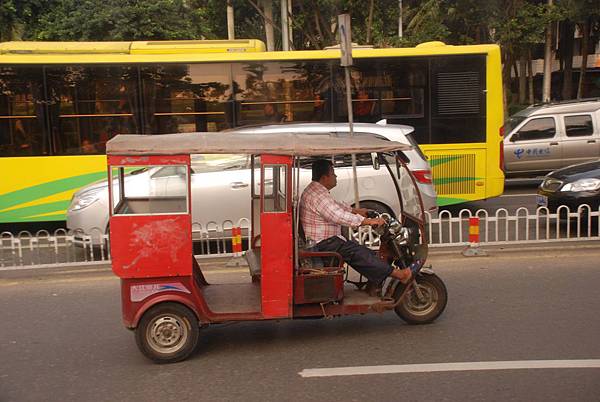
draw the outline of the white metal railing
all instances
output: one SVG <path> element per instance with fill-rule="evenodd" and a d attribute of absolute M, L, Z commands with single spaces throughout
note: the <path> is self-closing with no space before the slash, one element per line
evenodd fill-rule
<path fill-rule="evenodd" d="M 519 208 L 511 214 L 507 209 L 501 208 L 492 213 L 482 209 L 474 212 L 463 208 L 455 217 L 448 211 L 442 211 L 437 218 L 428 219 L 426 230 L 430 247 L 466 246 L 469 242 L 469 219 L 475 217 L 479 218 L 479 243 L 483 245 L 488 244 L 515 244 L 595 240 L 600 239 L 600 233 L 598 225 L 600 210 L 592 210 L 588 205 L 584 205 L 571 212 L 567 206 L 561 206 L 552 214 L 546 207 L 541 207 L 531 212 L 525 207 Z M 59 229 L 52 233 L 42 230 L 32 234 L 25 231 L 15 234 L 4 232 L 0 234 L 0 269 L 37 266 L 50 266 L 89 263 L 100 264 L 109 262 L 110 238 L 105 232 L 97 227 L 87 233 L 80 230 L 70 231 Z M 227 221 L 222 223 L 210 222 L 204 225 L 195 222 L 192 226 L 192 237 L 194 245 L 194 253 L 197 258 L 208 258 L 233 256 L 231 230 L 234 226 L 242 228 L 242 245 L 244 250 L 248 249 L 250 220 L 243 218 L 237 222 Z M 379 246 L 379 238 L 368 228 L 362 228 L 354 233 L 354 238 L 375 248 Z"/>
<path fill-rule="evenodd" d="M 431 247 L 443 247 L 465 245 L 469 244 L 469 219 L 475 217 L 479 218 L 479 244 L 517 244 L 570 241 L 583 241 L 600 239 L 598 224 L 599 210 L 593 210 L 587 205 L 582 205 L 575 211 L 571 211 L 568 207 L 563 205 L 552 213 L 545 207 L 539 207 L 531 213 L 526 207 L 520 207 L 511 214 L 504 208 L 500 208 L 492 214 L 485 210 L 481 209 L 474 212 L 466 209 L 459 211 L 458 216 L 454 216 L 448 211 L 441 211 L 437 219 L 430 219 L 427 226 L 428 241 Z"/>

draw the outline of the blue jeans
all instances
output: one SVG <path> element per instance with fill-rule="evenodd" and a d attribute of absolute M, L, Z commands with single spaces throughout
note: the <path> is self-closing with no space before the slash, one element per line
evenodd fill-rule
<path fill-rule="evenodd" d="M 367 278 L 371 282 L 377 285 L 381 284 L 392 272 L 393 268 L 387 263 L 379 258 L 374 251 L 352 240 L 343 240 L 337 236 L 333 236 L 316 244 L 312 249 L 316 251 L 331 251 L 339 253 L 343 258 L 345 262 L 358 272 Z"/>

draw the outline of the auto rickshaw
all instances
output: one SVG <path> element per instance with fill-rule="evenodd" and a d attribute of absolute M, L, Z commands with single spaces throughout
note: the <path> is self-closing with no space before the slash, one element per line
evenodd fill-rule
<path fill-rule="evenodd" d="M 283 134 L 186 133 L 148 136 L 136 135 L 118 135 L 107 143 L 110 202 L 110 229 L 112 269 L 121 280 L 122 315 L 125 326 L 135 331 L 136 344 L 145 356 L 158 363 L 176 362 L 185 359 L 195 350 L 202 327 L 225 322 L 330 317 L 383 312 L 392 310 L 409 323 L 429 323 L 436 319 L 446 307 L 447 293 L 442 280 L 424 265 L 427 255 L 422 202 L 415 180 L 406 166 L 406 158 L 402 152 L 411 146 L 366 135 L 341 138 L 335 135 Z M 388 278 L 382 295 L 372 296 L 362 290 L 366 280 L 351 275 L 341 256 L 334 252 L 313 252 L 303 239 L 298 210 L 300 191 L 299 169 L 317 158 L 330 158 L 351 154 L 370 154 L 374 169 L 386 169 L 399 198 L 401 212 L 398 217 L 382 214 L 387 224 L 376 229 L 379 236 L 379 257 L 398 267 L 408 267 L 415 273 L 408 285 Z M 209 283 L 193 253 L 191 210 L 191 154 L 249 154 L 252 160 L 251 179 L 251 212 L 249 233 L 250 243 L 245 255 L 249 268 L 248 276 L 240 283 Z M 128 190 L 128 173 L 132 169 L 167 165 L 177 172 L 179 185 L 172 185 L 158 195 L 150 195 Z"/>

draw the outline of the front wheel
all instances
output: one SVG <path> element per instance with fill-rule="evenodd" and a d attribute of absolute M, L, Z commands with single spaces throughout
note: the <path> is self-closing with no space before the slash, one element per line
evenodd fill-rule
<path fill-rule="evenodd" d="M 186 359 L 196 348 L 199 337 L 199 326 L 197 317 L 189 308 L 177 303 L 162 303 L 153 307 L 144 314 L 135 332 L 136 342 L 141 352 L 148 358 L 157 363 L 172 363 Z"/>
<path fill-rule="evenodd" d="M 441 315 L 445 308 L 447 303 L 447 290 L 442 280 L 436 274 L 420 274 L 416 276 L 416 284 L 413 284 L 401 302 L 395 309 L 396 314 L 405 321 L 410 324 L 424 324 L 431 323 Z M 394 293 L 394 299 L 399 298 L 405 287 L 403 286 L 398 286 Z M 417 286 L 419 291 L 415 290 L 415 286 Z"/>

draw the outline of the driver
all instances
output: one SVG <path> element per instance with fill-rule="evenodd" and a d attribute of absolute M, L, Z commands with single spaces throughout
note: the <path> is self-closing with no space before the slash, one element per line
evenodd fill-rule
<path fill-rule="evenodd" d="M 411 280 L 412 274 L 409 268 L 398 269 L 379 259 L 375 252 L 353 240 L 346 240 L 341 233 L 341 226 L 355 227 L 367 225 L 382 225 L 386 222 L 381 218 L 367 218 L 367 209 L 361 208 L 353 208 L 342 202 L 335 200 L 329 192 L 337 183 L 337 178 L 331 161 L 322 159 L 312 162 L 312 181 L 303 192 L 299 203 L 301 224 L 308 244 L 315 244 L 311 249 L 315 251 L 331 251 L 339 253 L 350 266 L 368 279 L 367 290 L 371 296 L 380 295 L 383 282 L 388 276 L 398 279 L 403 283 L 407 283 Z"/>

